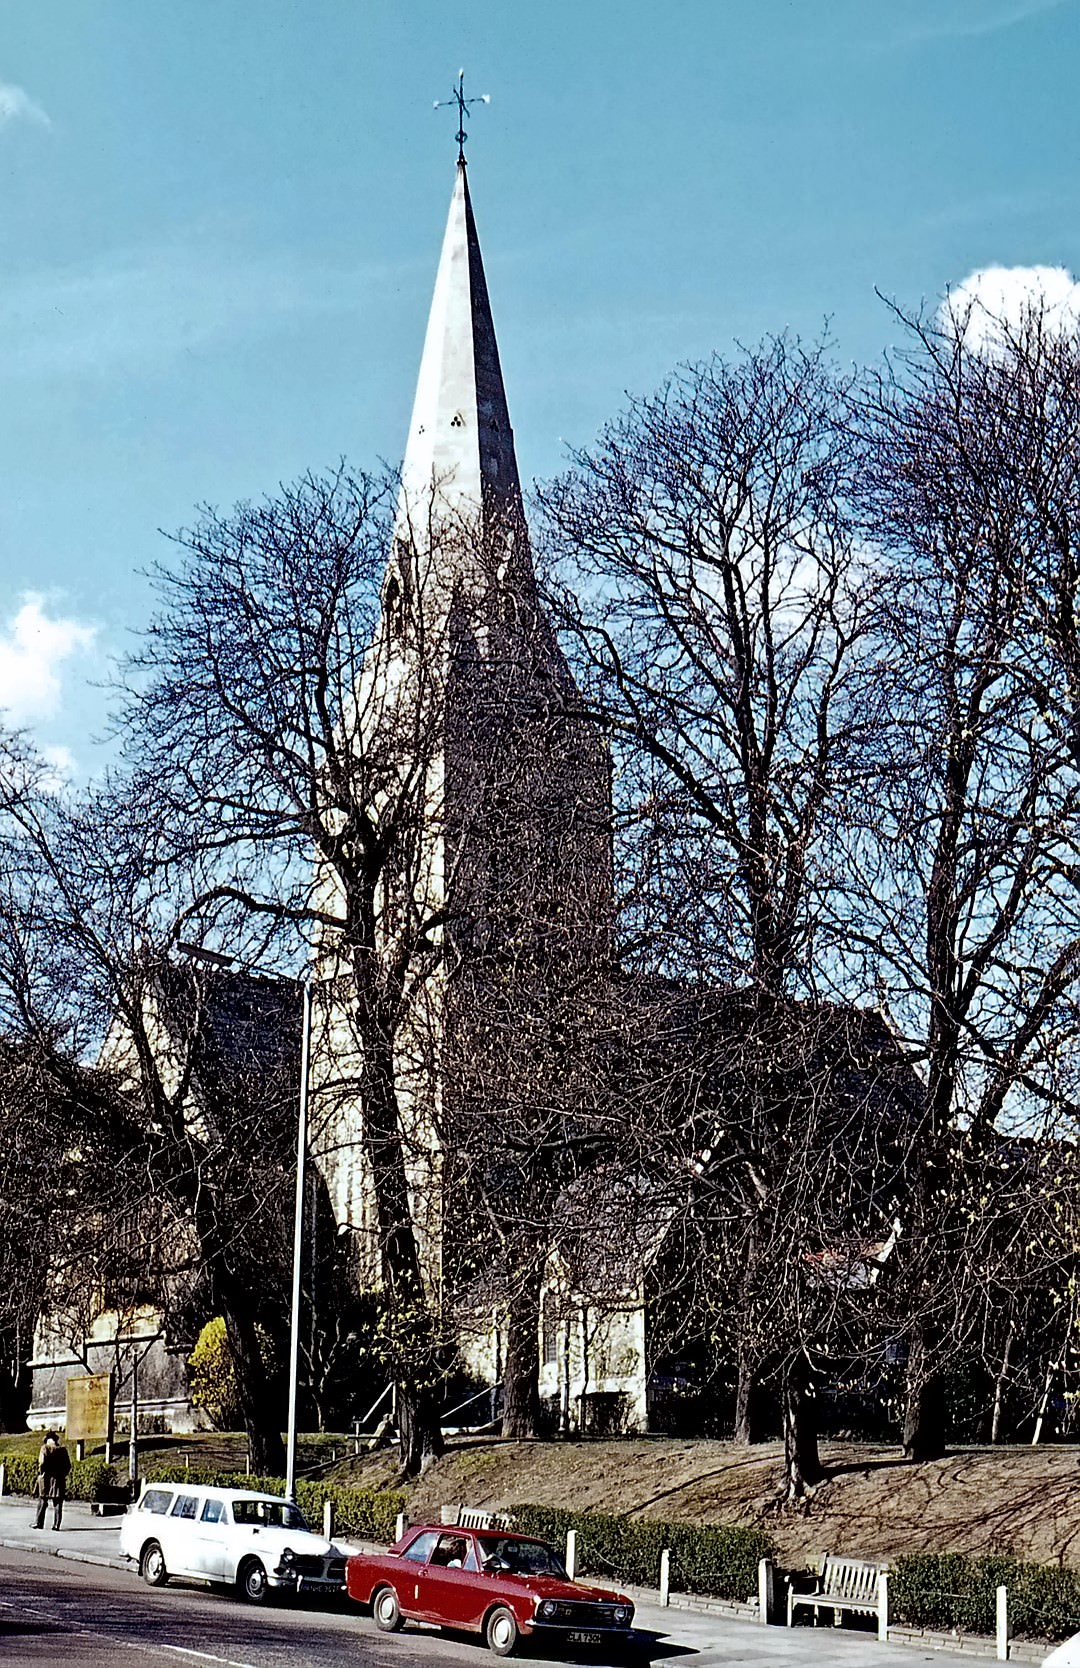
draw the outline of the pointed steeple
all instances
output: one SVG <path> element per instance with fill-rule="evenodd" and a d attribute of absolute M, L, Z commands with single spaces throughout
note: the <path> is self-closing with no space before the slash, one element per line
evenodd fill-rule
<path fill-rule="evenodd" d="M 512 533 L 516 544 L 525 532 L 519 476 L 489 298 L 467 180 L 466 163 L 459 159 L 428 324 L 403 467 L 399 524 L 424 525 L 431 514 L 436 521 L 479 524 L 486 543 L 494 535 Z"/>

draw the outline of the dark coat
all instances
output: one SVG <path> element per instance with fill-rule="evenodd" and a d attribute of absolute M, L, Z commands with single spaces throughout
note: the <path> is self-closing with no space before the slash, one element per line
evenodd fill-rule
<path fill-rule="evenodd" d="M 36 1484 L 36 1493 L 39 1498 L 51 1500 L 64 1500 L 66 1491 L 66 1480 L 71 1468 L 70 1457 L 65 1447 L 44 1445 L 39 1453 L 39 1468 Z"/>

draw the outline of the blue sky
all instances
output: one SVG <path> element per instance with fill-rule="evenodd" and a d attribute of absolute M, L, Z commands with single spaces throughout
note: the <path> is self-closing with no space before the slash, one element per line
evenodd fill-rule
<path fill-rule="evenodd" d="M 200 501 L 224 506 L 345 454 L 359 466 L 400 457 L 453 170 L 453 114 L 431 110 L 464 63 L 471 88 L 493 99 L 470 120 L 470 174 L 524 476 L 548 475 L 633 393 L 650 391 L 674 364 L 787 327 L 812 335 L 827 316 L 842 360 L 874 359 L 897 333 L 874 288 L 915 306 L 984 266 L 1080 268 L 1080 0 L 454 0 L 182 0 L 41 0 L 5 10 L 0 69 L 0 700 L 49 747 L 90 769 L 105 698 L 89 687 L 149 613 L 148 587 L 137 571 L 167 552 L 158 530 L 182 524 Z"/>

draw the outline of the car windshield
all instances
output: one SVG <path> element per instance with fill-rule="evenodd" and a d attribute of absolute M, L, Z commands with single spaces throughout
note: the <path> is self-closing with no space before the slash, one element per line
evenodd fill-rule
<path fill-rule="evenodd" d="M 479 1537 L 479 1546 L 485 1566 L 493 1563 L 515 1574 L 528 1575 L 548 1575 L 566 1578 L 566 1571 L 562 1560 L 552 1548 L 543 1542 L 496 1537 Z"/>
<path fill-rule="evenodd" d="M 304 1517 L 296 1506 L 282 1500 L 235 1500 L 232 1504 L 233 1519 L 237 1525 L 264 1526 L 303 1531 L 309 1529 Z"/>

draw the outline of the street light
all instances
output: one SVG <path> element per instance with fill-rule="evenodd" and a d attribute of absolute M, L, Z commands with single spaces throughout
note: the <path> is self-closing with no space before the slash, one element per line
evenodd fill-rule
<path fill-rule="evenodd" d="M 308 1097 L 310 1048 L 312 1024 L 311 978 L 306 974 L 300 981 L 302 996 L 301 1052 L 297 1134 L 289 1361 L 289 1389 L 286 1444 L 286 1499 L 296 1503 L 296 1462 L 302 1256 L 308 1134 Z M 260 970 L 252 964 L 178 940 L 176 948 L 193 959 L 236 971 L 258 974 Z"/>

